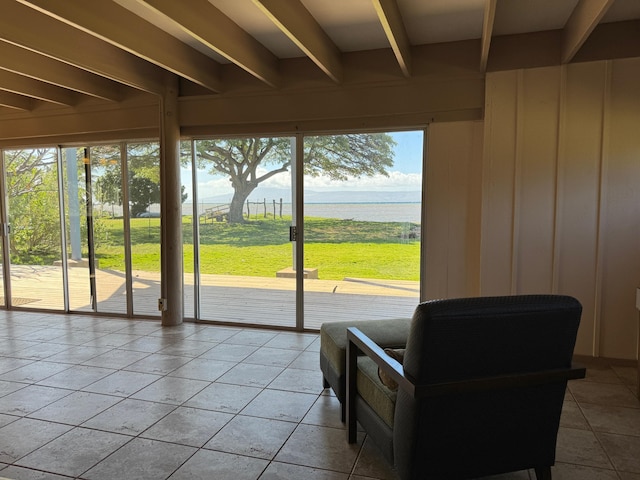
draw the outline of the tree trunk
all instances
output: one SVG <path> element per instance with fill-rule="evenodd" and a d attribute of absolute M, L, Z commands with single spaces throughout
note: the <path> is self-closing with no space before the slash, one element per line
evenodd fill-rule
<path fill-rule="evenodd" d="M 242 190 L 238 189 L 234 190 L 234 194 L 231 201 L 229 212 L 227 219 L 228 223 L 245 223 L 244 212 L 244 208 L 245 202 L 250 194 L 255 188 L 247 188 Z"/>

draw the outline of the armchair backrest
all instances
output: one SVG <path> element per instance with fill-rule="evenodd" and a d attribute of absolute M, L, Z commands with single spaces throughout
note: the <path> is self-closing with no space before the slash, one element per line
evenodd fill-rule
<path fill-rule="evenodd" d="M 513 373 L 520 373 L 570 367 L 582 309 L 580 304 L 574 297 L 553 295 L 522 295 L 524 296 L 484 297 L 431 301 L 420 304 L 415 311 L 407 343 L 404 362 L 404 370 L 419 383 L 434 383 Z"/>
<path fill-rule="evenodd" d="M 469 478 L 553 464 L 560 417 L 567 382 L 562 380 L 548 384 L 483 391 L 449 394 L 423 398 L 414 398 L 402 389 L 398 391 L 394 421 L 394 461 L 403 479 L 436 478 Z M 573 297 L 552 295 L 525 295 L 521 296 L 470 298 L 432 301 L 420 304 L 415 311 L 407 343 L 403 366 L 405 374 L 418 384 L 431 384 L 570 368 L 582 307 Z"/>

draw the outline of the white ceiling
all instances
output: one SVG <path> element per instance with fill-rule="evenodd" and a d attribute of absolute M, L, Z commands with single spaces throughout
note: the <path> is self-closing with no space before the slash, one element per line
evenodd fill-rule
<path fill-rule="evenodd" d="M 392 49 L 404 76 L 410 77 L 413 46 L 480 39 L 482 48 L 478 60 L 479 70 L 484 70 L 490 57 L 491 41 L 499 36 L 549 31 L 563 31 L 562 62 L 570 62 L 598 24 L 640 20 L 640 0 L 91 0 L 0 0 L 0 106 L 24 110 L 36 108 L 44 102 L 74 105 L 89 96 L 118 100 L 131 88 L 157 94 L 158 82 L 153 79 L 167 70 L 213 92 L 225 91 L 219 68 L 240 68 L 266 84 L 278 88 L 281 60 L 308 56 L 333 82 L 340 83 L 344 61 L 341 53 L 383 49 Z"/>

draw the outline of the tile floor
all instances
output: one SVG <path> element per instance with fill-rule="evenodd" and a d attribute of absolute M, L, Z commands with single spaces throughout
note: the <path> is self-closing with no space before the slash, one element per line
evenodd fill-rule
<path fill-rule="evenodd" d="M 318 365 L 319 340 L 317 335 L 192 324 L 162 329 L 157 322 L 34 313 L 0 312 L 0 477 L 30 480 L 93 479 L 216 479 L 395 480 L 395 472 L 380 458 L 376 448 L 362 432 L 356 445 L 347 444 L 336 398 L 323 388 Z M 635 394 L 636 371 L 632 368 L 590 366 L 587 379 L 570 383 L 558 439 L 557 463 L 553 470 L 555 480 L 640 480 L 640 404 Z M 533 479 L 534 473 L 525 471 L 496 477 L 504 480 Z"/>

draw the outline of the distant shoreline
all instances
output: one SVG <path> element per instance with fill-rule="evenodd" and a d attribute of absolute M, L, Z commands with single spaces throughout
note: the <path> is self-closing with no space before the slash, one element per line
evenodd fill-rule
<path fill-rule="evenodd" d="M 327 218 L 337 218 L 347 220 L 365 221 L 421 223 L 421 202 L 304 202 L 304 216 Z M 257 218 L 265 214 L 265 202 L 249 200 L 249 206 L 250 218 Z M 280 202 L 276 200 L 274 209 L 274 201 L 266 200 L 266 214 L 280 216 Z M 288 216 L 292 214 L 292 203 L 282 201 L 282 216 Z M 219 203 L 198 203 L 198 214 L 203 213 L 205 209 L 218 205 L 224 204 L 224 201 Z M 182 211 L 184 216 L 193 214 L 193 203 L 184 203 Z M 246 205 L 244 211 L 246 212 Z"/>

